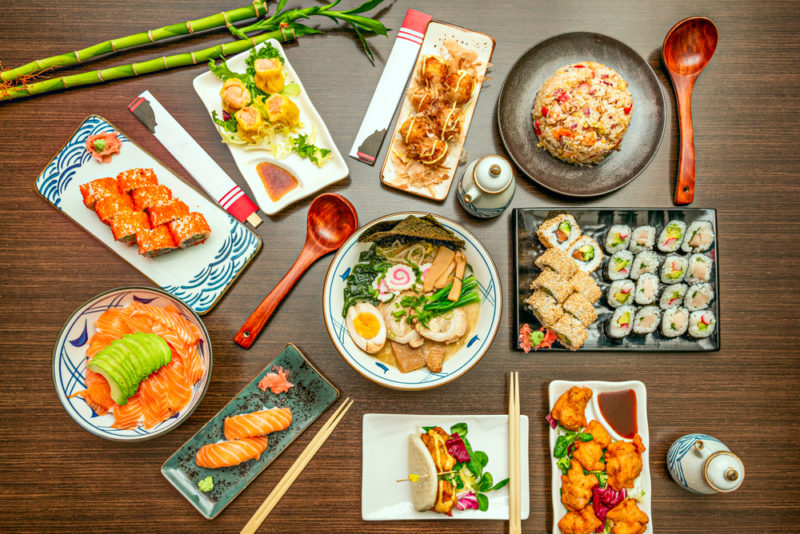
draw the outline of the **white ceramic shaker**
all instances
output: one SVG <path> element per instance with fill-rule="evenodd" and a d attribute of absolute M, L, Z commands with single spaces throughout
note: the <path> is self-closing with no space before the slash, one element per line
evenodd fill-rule
<path fill-rule="evenodd" d="M 489 218 L 497 216 L 503 212 L 512 201 L 515 191 L 515 179 L 511 164 L 503 157 L 496 155 L 486 155 L 471 162 L 465 169 L 458 183 L 457 194 L 459 201 L 464 209 L 472 215 L 481 218 Z"/>
<path fill-rule="evenodd" d="M 679 485 L 692 492 L 702 494 L 728 493 L 738 489 L 744 480 L 745 468 L 740 458 L 736 455 L 721 441 L 709 435 L 696 433 L 683 436 L 674 442 L 667 453 L 667 467 L 672 477 Z"/>

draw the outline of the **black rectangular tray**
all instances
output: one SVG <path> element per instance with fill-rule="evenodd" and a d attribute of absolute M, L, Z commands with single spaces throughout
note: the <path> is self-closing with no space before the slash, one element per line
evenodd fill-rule
<path fill-rule="evenodd" d="M 543 221 L 560 213 L 569 213 L 575 217 L 583 234 L 592 237 L 603 249 L 604 260 L 592 276 L 603 291 L 603 296 L 594 304 L 599 317 L 588 329 L 589 336 L 579 351 L 640 351 L 663 352 L 720 351 L 720 337 L 718 232 L 716 210 L 712 209 L 682 208 L 669 209 L 657 208 L 623 208 L 601 209 L 577 208 L 514 208 L 512 216 L 514 243 L 514 266 L 515 316 L 514 345 L 517 350 L 522 350 L 517 336 L 523 323 L 529 323 L 532 331 L 540 328 L 541 324 L 525 304 L 525 300 L 532 294 L 531 283 L 541 271 L 533 262 L 545 249 L 536 236 L 537 229 Z M 676 338 L 667 338 L 658 331 L 644 336 L 631 333 L 623 339 L 609 338 L 605 332 L 605 326 L 614 311 L 606 303 L 606 291 L 609 285 L 604 274 L 610 256 L 604 249 L 605 234 L 613 224 L 626 224 L 633 228 L 643 225 L 655 226 L 657 237 L 669 220 L 682 220 L 688 226 L 697 219 L 710 220 L 715 234 L 713 247 L 705 253 L 714 261 L 713 275 L 710 282 L 715 294 L 711 308 L 717 320 L 717 326 L 710 337 L 702 339 L 694 339 L 685 334 Z M 557 341 L 550 349 L 543 349 L 537 352 L 568 351 Z"/>

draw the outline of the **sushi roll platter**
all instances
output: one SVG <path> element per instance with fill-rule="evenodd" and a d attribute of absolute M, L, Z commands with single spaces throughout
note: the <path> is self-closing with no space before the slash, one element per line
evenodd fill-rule
<path fill-rule="evenodd" d="M 524 350 L 523 337 L 533 334 L 532 340 L 539 340 L 537 332 L 543 330 L 546 350 L 638 351 L 712 351 L 720 349 L 716 223 L 716 210 L 696 209 L 592 209 L 570 208 L 569 210 L 515 209 L 512 219 L 514 227 L 514 267 L 517 302 L 515 332 L 522 332 L 517 347 Z"/>

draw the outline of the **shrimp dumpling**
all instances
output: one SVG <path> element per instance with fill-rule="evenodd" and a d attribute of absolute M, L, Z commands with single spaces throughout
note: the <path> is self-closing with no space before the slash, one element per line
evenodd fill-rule
<path fill-rule="evenodd" d="M 225 111 L 232 114 L 249 105 L 252 99 L 250 92 L 241 80 L 237 78 L 230 78 L 224 82 L 220 94 L 222 102 L 222 106 Z"/>
<path fill-rule="evenodd" d="M 260 58 L 255 61 L 253 65 L 255 70 L 255 74 L 254 78 L 256 86 L 263 91 L 269 94 L 277 93 L 284 89 L 285 84 L 281 61 L 276 58 Z"/>
<path fill-rule="evenodd" d="M 263 124 L 263 118 L 259 110 L 252 106 L 246 106 L 235 113 L 234 116 L 237 122 L 237 131 L 240 137 L 248 141 L 253 142 L 258 135 L 258 133 Z"/>
<path fill-rule="evenodd" d="M 269 121 L 273 123 L 279 123 L 291 127 L 299 125 L 299 109 L 296 104 L 287 97 L 279 94 L 272 94 L 265 102 L 265 108 Z"/>

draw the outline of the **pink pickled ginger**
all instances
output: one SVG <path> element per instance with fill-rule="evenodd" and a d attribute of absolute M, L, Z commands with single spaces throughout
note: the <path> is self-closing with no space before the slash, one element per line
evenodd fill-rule
<path fill-rule="evenodd" d="M 285 392 L 295 386 L 288 381 L 289 372 L 278 366 L 273 366 L 272 372 L 267 373 L 259 382 L 257 385 L 258 388 L 266 392 L 268 388 L 272 393 L 277 394 Z"/>

